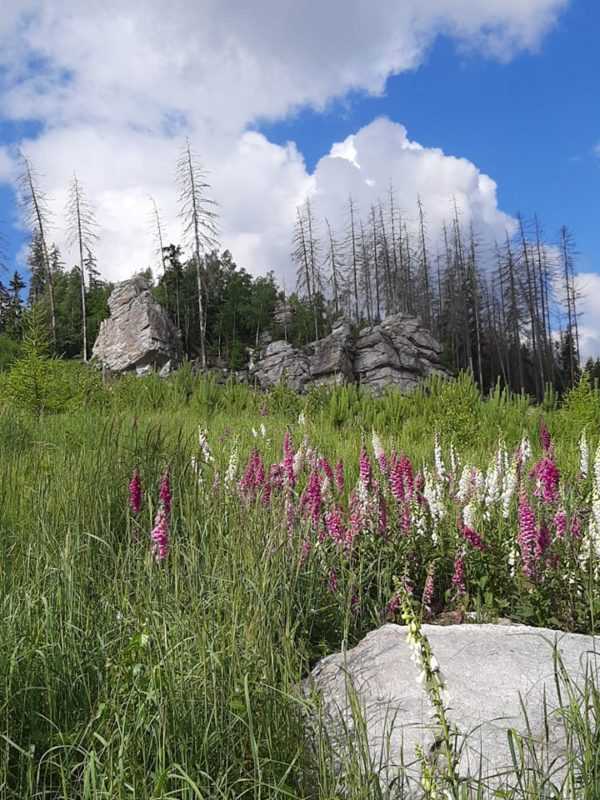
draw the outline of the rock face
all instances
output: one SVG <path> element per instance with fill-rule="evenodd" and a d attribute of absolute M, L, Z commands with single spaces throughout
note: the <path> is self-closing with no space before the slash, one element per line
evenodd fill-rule
<path fill-rule="evenodd" d="M 431 335 L 421 327 L 416 319 L 402 314 L 397 314 L 385 318 L 380 324 L 361 330 L 356 343 L 356 355 L 353 366 L 357 381 L 360 385 L 370 388 L 374 394 L 380 394 L 387 385 L 398 386 L 404 393 L 410 392 L 424 379 L 433 373 L 446 374 L 439 366 L 441 347 Z"/>
<path fill-rule="evenodd" d="M 508 728 L 530 735 L 536 742 L 535 751 L 539 756 L 542 742 L 546 742 L 545 763 L 556 761 L 557 780 L 566 758 L 566 738 L 560 715 L 553 713 L 560 705 L 554 678 L 553 647 L 555 641 L 569 677 L 574 684 L 582 685 L 586 668 L 598 682 L 600 643 L 591 637 L 528 627 L 468 624 L 445 627 L 423 625 L 423 632 L 428 638 L 446 681 L 449 696 L 447 714 L 451 724 L 458 727 L 461 752 L 459 770 L 461 776 L 489 775 L 489 787 L 497 787 L 501 781 L 496 774 L 503 771 L 508 782 L 513 774 Z M 401 761 L 408 767 L 407 779 L 415 790 L 419 786 L 419 766 L 415 748 L 419 744 L 427 756 L 436 745 L 427 695 L 416 679 L 419 669 L 410 659 L 411 652 L 406 642 L 406 627 L 388 624 L 366 636 L 356 647 L 345 654 L 336 654 L 319 661 L 305 685 L 306 693 L 315 688 L 322 698 L 325 727 L 341 764 L 349 742 L 358 743 L 359 729 L 350 710 L 351 686 L 363 716 L 370 760 L 383 787 L 390 787 Z M 524 718 L 521 700 L 525 706 L 528 722 Z M 546 708 L 546 724 L 544 717 L 544 691 Z M 564 692 L 563 702 L 569 702 Z"/>
<path fill-rule="evenodd" d="M 297 350 L 290 344 L 282 340 L 269 343 L 263 352 L 259 361 L 254 365 L 252 373 L 258 381 L 261 387 L 265 388 L 276 385 L 285 373 L 287 377 L 288 386 L 301 393 L 310 379 L 310 372 L 307 353 L 302 350 Z"/>
<path fill-rule="evenodd" d="M 361 330 L 354 345 L 350 325 L 345 319 L 337 320 L 329 336 L 297 350 L 284 341 L 273 342 L 267 346 L 251 372 L 263 388 L 274 386 L 286 372 L 289 385 L 301 392 L 310 384 L 357 383 L 370 389 L 373 394 L 380 394 L 388 385 L 397 386 L 404 392 L 410 392 L 424 379 L 435 373 L 446 375 L 440 366 L 441 346 L 414 318 L 399 314 L 385 318 L 380 324 Z"/>
<path fill-rule="evenodd" d="M 101 323 L 100 330 L 93 348 L 92 357 L 102 364 L 103 368 L 120 373 L 135 371 L 140 375 L 154 367 L 165 374 L 181 362 L 181 345 L 179 333 L 159 303 L 154 299 L 146 280 L 138 276 L 117 284 L 108 301 L 110 316 Z"/>
<path fill-rule="evenodd" d="M 353 359 L 353 350 L 350 324 L 344 319 L 335 321 L 331 334 L 323 339 L 319 340 L 312 345 L 309 357 L 309 365 L 311 380 L 314 384 L 349 383 L 354 382 Z"/>

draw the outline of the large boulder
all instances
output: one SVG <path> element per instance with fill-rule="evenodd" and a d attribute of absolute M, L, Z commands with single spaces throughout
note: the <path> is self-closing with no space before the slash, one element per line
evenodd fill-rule
<path fill-rule="evenodd" d="M 451 724 L 458 729 L 460 750 L 459 773 L 462 777 L 485 775 L 490 790 L 514 778 L 509 729 L 531 740 L 533 751 L 555 770 L 555 781 L 564 776 L 568 740 L 559 707 L 570 700 L 563 684 L 562 702 L 557 692 L 555 646 L 572 687 L 582 687 L 586 671 L 598 687 L 600 643 L 592 637 L 515 625 L 462 624 L 446 627 L 424 625 L 422 631 L 427 637 L 444 676 L 449 694 L 447 715 Z M 428 698 L 417 678 L 420 669 L 411 659 L 406 627 L 389 624 L 367 635 L 354 649 L 321 659 L 304 685 L 307 693 L 316 690 L 322 701 L 323 723 L 332 743 L 343 783 L 343 764 L 351 749 L 365 743 L 371 770 L 377 773 L 385 793 L 390 789 L 401 763 L 408 767 L 405 777 L 416 791 L 419 781 L 418 746 L 428 759 L 439 745 Z M 363 729 L 352 708 L 360 710 L 365 724 Z M 531 762 L 526 746 L 524 760 Z"/>
<path fill-rule="evenodd" d="M 116 285 L 108 301 L 110 316 L 101 323 L 99 333 L 93 348 L 92 357 L 101 364 L 103 369 L 118 373 L 136 371 L 139 375 L 154 368 L 166 373 L 181 362 L 181 343 L 180 334 L 162 307 L 155 299 L 146 280 L 138 276 Z"/>

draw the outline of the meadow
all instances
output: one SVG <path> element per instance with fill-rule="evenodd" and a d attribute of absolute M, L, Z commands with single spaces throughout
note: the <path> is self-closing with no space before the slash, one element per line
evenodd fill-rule
<path fill-rule="evenodd" d="M 232 383 L 222 386 L 183 367 L 168 380 L 123 378 L 107 385 L 82 366 L 32 360 L 2 377 L 0 388 L 0 797 L 148 800 L 162 798 L 377 798 L 380 784 L 364 765 L 349 765 L 342 788 L 325 736 L 310 741 L 304 723 L 319 701 L 304 694 L 300 684 L 320 657 L 356 643 L 365 633 L 390 620 L 399 622 L 406 597 L 420 620 L 513 621 L 584 633 L 598 633 L 600 524 L 600 398 L 586 377 L 561 402 L 549 391 L 541 405 L 499 389 L 484 400 L 467 376 L 452 383 L 432 380 L 408 398 L 393 391 L 376 400 L 352 388 L 317 388 L 299 398 L 283 384 L 265 395 Z M 540 774 L 522 776 L 503 797 L 594 797 L 600 785 L 600 701 L 594 685 L 571 725 L 577 762 L 566 785 L 553 789 Z M 450 797 L 478 797 L 474 786 L 452 788 Z"/>

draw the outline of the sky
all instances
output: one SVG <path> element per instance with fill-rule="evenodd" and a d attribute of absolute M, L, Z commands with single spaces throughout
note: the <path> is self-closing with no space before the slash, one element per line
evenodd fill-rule
<path fill-rule="evenodd" d="M 289 291 L 295 285 L 290 242 L 296 208 L 310 198 L 317 212 L 340 228 L 349 191 L 364 212 L 393 186 L 409 218 L 420 195 L 433 231 L 448 217 L 452 198 L 485 239 L 502 239 L 519 211 L 526 217 L 540 216 L 548 242 L 556 241 L 561 224 L 570 227 L 577 243 L 577 284 L 585 296 L 580 323 L 583 356 L 600 356 L 600 226 L 597 219 L 600 184 L 600 63 L 600 4 L 595 0 L 259 0 L 170 0 L 14 0 L 0 9 L 0 216 L 9 266 L 25 267 L 26 235 L 16 201 L 19 149 L 32 160 L 54 212 L 52 237 L 61 247 L 66 263 L 75 258 L 64 243 L 63 213 L 69 181 L 75 172 L 95 208 L 100 228 L 98 265 L 105 278 L 116 281 L 157 262 L 150 221 L 151 195 L 159 206 L 169 242 L 182 240 L 174 167 L 187 136 L 206 167 L 213 197 L 219 204 L 221 245 L 230 249 L 237 263 L 257 275 L 273 270 Z"/>

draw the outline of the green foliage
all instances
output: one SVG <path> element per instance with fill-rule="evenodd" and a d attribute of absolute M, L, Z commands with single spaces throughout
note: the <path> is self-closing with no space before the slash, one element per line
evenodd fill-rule
<path fill-rule="evenodd" d="M 557 416 L 557 424 L 560 430 L 573 432 L 585 429 L 590 436 L 596 437 L 600 432 L 600 394 L 597 384 L 592 383 L 588 372 L 583 372 L 576 385 L 567 392 L 562 401 L 561 407 Z"/>
<path fill-rule="evenodd" d="M 284 374 L 277 385 L 271 388 L 267 393 L 269 408 L 289 422 L 295 421 L 298 417 L 300 413 L 302 405 L 299 395 L 292 389 L 288 386 L 286 374 Z"/>
<path fill-rule="evenodd" d="M 20 343 L 16 341 L 10 336 L 4 333 L 0 333 L 0 372 L 4 372 L 20 357 L 22 349 Z"/>
<path fill-rule="evenodd" d="M 281 460 L 281 439 L 289 426 L 296 450 L 308 430 L 312 447 L 331 462 L 346 461 L 346 490 L 336 498 L 343 505 L 356 484 L 361 436 L 375 427 L 388 452 L 405 450 L 417 469 L 425 462 L 432 472 L 433 439 L 437 430 L 446 459 L 451 441 L 464 443 L 463 462 L 486 466 L 495 458 L 500 426 L 509 452 L 526 428 L 533 442 L 541 413 L 527 398 L 498 389 L 484 402 L 464 377 L 454 384 L 434 380 L 409 397 L 392 390 L 377 399 L 355 387 L 319 387 L 300 398 L 283 382 L 267 396 L 230 380 L 224 387 L 184 366 L 170 378 L 123 376 L 106 385 L 86 366 L 46 358 L 43 339 L 30 322 L 24 361 L 37 357 L 51 370 L 64 370 L 63 406 L 40 417 L 11 405 L 0 408 L 0 496 L 2 511 L 0 546 L 0 708 L 0 760 L 6 798 L 61 797 L 151 800 L 170 796 L 190 800 L 200 797 L 314 800 L 339 795 L 339 783 L 325 735 L 312 750 L 305 736 L 306 715 L 318 712 L 315 700 L 302 696 L 300 686 L 317 657 L 352 646 L 363 634 L 383 623 L 394 582 L 409 566 L 417 604 L 431 564 L 436 563 L 434 614 L 455 603 L 449 588 L 456 547 L 465 547 L 466 594 L 459 604 L 485 622 L 503 616 L 551 626 L 570 619 L 574 627 L 597 631 L 598 595 L 592 575 L 573 585 L 546 565 L 547 577 L 535 585 L 511 576 L 502 543 L 517 532 L 516 496 L 507 520 L 496 506 L 485 525 L 486 553 L 466 546 L 457 527 L 454 487 L 444 484 L 448 513 L 438 526 L 439 547 L 430 535 L 398 536 L 399 510 L 389 503 L 389 536 L 368 532 L 357 540 L 351 555 L 323 541 L 304 558 L 301 550 L 310 528 L 299 517 L 291 541 L 287 533 L 282 494 L 273 493 L 271 508 L 239 498 L 234 484 L 225 491 L 223 481 L 234 446 L 239 454 L 238 479 L 256 446 L 266 467 Z M 598 784 L 598 694 L 591 680 L 582 692 L 571 684 L 563 716 L 572 743 L 573 779 L 593 798 Z M 595 448 L 600 432 L 592 433 L 589 391 L 577 386 L 561 409 L 544 411 L 561 467 L 568 511 L 589 494 L 589 484 L 573 479 L 579 465 L 570 462 L 580 431 L 563 424 L 571 412 L 587 422 L 590 446 Z M 149 545 L 161 476 L 169 465 L 173 492 L 170 556 L 162 566 L 153 561 Z M 345 796 L 366 800 L 378 796 L 376 776 L 357 751 L 346 763 Z M 129 511 L 127 486 L 135 466 L 143 483 L 143 506 L 137 518 Z M 214 462 L 200 458 L 197 427 L 206 427 Z M 327 590 L 330 564 L 337 565 L 337 593 Z M 309 464 L 295 486 L 297 499 L 305 491 Z M 515 768 L 524 787 L 530 774 L 518 763 Z M 77 387 L 89 379 L 91 389 L 86 400 Z M 202 461 L 201 482 L 190 459 Z M 301 410 L 307 417 L 306 427 L 296 423 Z M 221 494 L 213 481 L 221 474 Z M 542 745 L 531 743 L 533 757 Z"/>

